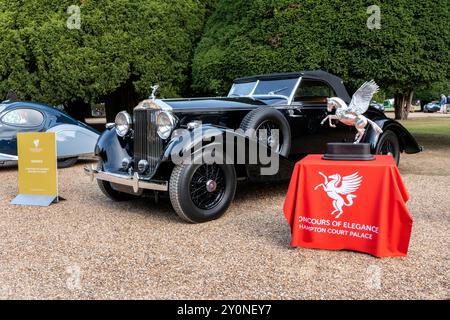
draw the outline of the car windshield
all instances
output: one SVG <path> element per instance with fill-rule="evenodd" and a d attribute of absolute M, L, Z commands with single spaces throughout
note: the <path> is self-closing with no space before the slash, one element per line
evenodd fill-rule
<path fill-rule="evenodd" d="M 240 96 L 238 97 L 247 96 L 274 96 L 289 99 L 289 98 L 294 90 L 298 81 L 298 78 L 294 78 L 290 79 L 270 80 L 262 80 L 254 82 L 240 83 L 235 83 L 232 88 L 228 96 L 233 97 Z"/>
<path fill-rule="evenodd" d="M 257 82 L 250 82 L 248 83 L 240 83 L 234 84 L 228 96 L 230 97 L 237 96 L 239 97 L 244 96 L 249 96 L 252 92 Z"/>

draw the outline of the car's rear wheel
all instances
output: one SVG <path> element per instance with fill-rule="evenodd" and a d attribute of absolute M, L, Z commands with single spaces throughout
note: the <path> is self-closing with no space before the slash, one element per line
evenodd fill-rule
<path fill-rule="evenodd" d="M 234 198 L 236 189 L 236 173 L 233 165 L 206 164 L 185 164 L 176 166 L 171 174 L 169 193 L 172 205 L 178 215 L 184 220 L 190 223 L 201 223 L 211 221 L 219 218 L 226 212 Z"/>
<path fill-rule="evenodd" d="M 397 136 L 394 132 L 390 130 L 386 130 L 382 135 L 379 140 L 377 147 L 377 151 L 376 153 L 380 155 L 389 155 L 393 157 L 397 166 L 399 166 L 400 160 L 400 147 L 399 140 Z"/>
<path fill-rule="evenodd" d="M 259 130 L 266 130 L 267 134 L 265 141 L 261 141 L 280 154 L 286 157 L 289 157 L 291 146 L 291 134 L 289 122 L 287 120 L 281 112 L 275 109 L 268 107 L 263 107 L 252 111 L 246 115 L 241 124 L 240 128 L 247 133 L 250 130 L 255 130 L 258 139 L 261 140 L 259 134 Z M 274 138 L 274 130 L 278 130 L 279 134 L 278 141 Z"/>
<path fill-rule="evenodd" d="M 98 186 L 105 196 L 114 201 L 119 202 L 131 200 L 136 197 L 135 196 L 115 190 L 112 186 L 110 182 L 97 179 Z M 97 165 L 98 170 L 103 170 L 103 162 L 99 160 L 98 167 Z"/>
<path fill-rule="evenodd" d="M 78 157 L 70 157 L 72 158 L 58 159 L 57 164 L 59 169 L 68 168 L 74 166 L 78 160 Z"/>

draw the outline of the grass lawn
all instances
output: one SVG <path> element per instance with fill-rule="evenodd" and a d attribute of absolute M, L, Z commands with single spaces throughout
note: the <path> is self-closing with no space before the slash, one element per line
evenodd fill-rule
<path fill-rule="evenodd" d="M 424 152 L 413 155 L 407 155 L 403 154 L 400 169 L 405 173 L 424 175 L 441 175 L 450 176 L 450 117 L 438 118 L 425 117 L 423 118 L 416 118 L 401 122 L 417 140 L 419 144 L 424 147 Z"/>
<path fill-rule="evenodd" d="M 435 135 L 450 136 L 450 117 L 442 118 L 436 118 L 427 117 L 423 118 L 417 118 L 405 121 L 402 121 L 402 123 L 410 132 L 414 134 Z"/>

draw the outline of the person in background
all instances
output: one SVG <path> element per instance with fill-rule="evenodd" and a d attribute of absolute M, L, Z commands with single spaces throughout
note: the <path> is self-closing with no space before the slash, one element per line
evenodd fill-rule
<path fill-rule="evenodd" d="M 450 94 L 448 94 L 446 107 L 445 108 L 446 110 L 445 111 L 446 113 L 450 113 Z"/>
<path fill-rule="evenodd" d="M 444 94 L 441 94 L 440 101 L 441 110 L 440 111 L 441 113 L 445 113 L 446 110 L 447 98 Z"/>

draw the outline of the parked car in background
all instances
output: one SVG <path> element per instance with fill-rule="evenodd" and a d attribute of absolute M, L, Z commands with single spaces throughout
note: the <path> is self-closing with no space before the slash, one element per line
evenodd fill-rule
<path fill-rule="evenodd" d="M 386 111 L 387 108 L 388 109 L 394 109 L 394 107 L 395 99 L 386 99 L 383 103 L 383 105 Z"/>
<path fill-rule="evenodd" d="M 75 164 L 80 156 L 93 155 L 96 143 L 99 137 L 99 133 L 94 129 L 81 122 L 74 119 L 58 109 L 45 105 L 31 102 L 11 101 L 6 101 L 0 104 L 0 164 L 18 161 L 17 148 L 17 134 L 21 132 L 56 132 L 57 145 L 58 167 L 62 168 L 69 167 Z"/>
<path fill-rule="evenodd" d="M 441 107 L 439 103 L 435 101 L 429 103 L 424 106 L 423 111 L 425 113 L 432 113 L 440 111 Z"/>
<path fill-rule="evenodd" d="M 384 112 L 385 112 L 385 106 L 382 104 L 375 101 L 371 101 L 373 102 L 369 105 L 372 107 L 379 110 L 379 111 Z"/>

